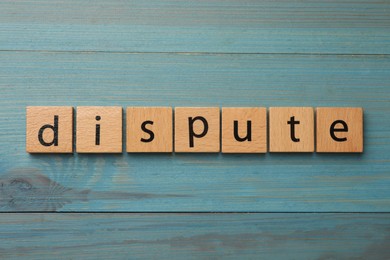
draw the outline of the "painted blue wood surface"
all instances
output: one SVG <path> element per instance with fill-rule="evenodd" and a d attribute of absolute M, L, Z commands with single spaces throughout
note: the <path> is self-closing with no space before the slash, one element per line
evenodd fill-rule
<path fill-rule="evenodd" d="M 2 258 L 35 259 L 56 259 L 60 258 L 71 259 L 156 259 L 282 259 L 387 259 L 390 253 L 390 220 L 388 214 L 296 214 L 8 214 L 0 216 L 3 220 L 0 232 L 0 250 Z"/>
<path fill-rule="evenodd" d="M 181 259 L 185 258 L 306 259 L 385 259 L 389 254 L 390 164 L 390 1 L 322 1 L 318 0 L 286 1 L 227 0 L 195 1 L 48 0 L 34 1 L 6 1 L 0 3 L 0 258 L 50 259 L 143 258 Z M 285 154 L 246 155 L 202 154 L 38 155 L 30 155 L 25 152 L 25 109 L 27 105 L 82 105 L 157 106 L 355 106 L 364 108 L 365 153 L 359 154 Z M 194 213 L 199 212 L 241 212 L 225 214 Z M 39 211 L 43 213 L 31 214 L 23 211 Z M 263 212 L 248 215 L 242 212 Z M 46 211 L 68 212 L 50 214 Z"/>
<path fill-rule="evenodd" d="M 381 212 L 390 210 L 390 181 L 389 174 L 390 158 L 390 60 L 388 56 L 258 55 L 218 55 L 81 53 L 1 52 L 2 101 L 0 128 L 1 132 L 0 163 L 5 183 L 17 178 L 5 175 L 7 171 L 19 172 L 18 168 L 33 168 L 26 173 L 43 175 L 65 187 L 75 189 L 75 194 L 48 194 L 48 187 L 37 187 L 36 193 L 10 188 L 1 210 L 126 211 L 236 211 L 248 212 L 281 211 L 297 212 L 304 211 Z M 25 109 L 26 105 L 72 105 L 167 106 L 346 106 L 363 107 L 365 112 L 365 152 L 361 154 L 296 154 L 236 155 L 169 154 L 161 155 L 148 154 L 92 155 L 30 155 L 25 152 Z M 28 205 L 21 198 L 27 196 L 36 198 L 40 202 L 44 202 L 46 197 L 51 197 L 62 206 L 53 207 L 43 203 L 39 206 L 31 201 Z M 19 194 L 22 206 L 17 206 L 17 199 L 10 200 L 14 193 Z M 91 190 L 86 199 L 80 191 Z"/>
<path fill-rule="evenodd" d="M 162 0 L 144 1 L 101 0 L 93 1 L 78 0 L 66 1 L 59 0 L 25 1 L 6 0 L 0 2 L 0 50 L 100 51 L 133 52 L 172 52 L 265 53 L 311 53 L 346 54 L 389 54 L 390 1 L 345 0 L 341 1 L 272 1 L 241 0 L 183 1 Z"/>

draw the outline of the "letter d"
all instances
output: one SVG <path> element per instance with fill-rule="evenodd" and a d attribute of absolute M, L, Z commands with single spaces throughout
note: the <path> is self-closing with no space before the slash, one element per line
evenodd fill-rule
<path fill-rule="evenodd" d="M 44 146 L 50 146 L 55 145 L 53 146 L 58 146 L 58 115 L 55 115 L 54 118 L 54 125 L 47 124 L 42 126 L 39 130 L 38 137 L 40 143 Z M 53 140 L 50 142 L 46 142 L 43 138 L 43 132 L 47 129 L 51 129 L 53 132 Z"/>

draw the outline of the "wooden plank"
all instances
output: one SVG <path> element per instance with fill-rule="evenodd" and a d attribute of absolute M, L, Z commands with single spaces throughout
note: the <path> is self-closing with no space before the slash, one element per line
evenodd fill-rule
<path fill-rule="evenodd" d="M 136 0 L 130 1 L 113 0 L 109 1 L 104 0 L 90 1 L 80 0 L 64 1 L 60 0 L 22 1 L 5 0 L 0 2 L 0 50 L 40 50 L 63 51 L 103 51 L 126 52 L 188 52 L 249 53 L 322 53 L 355 54 L 389 54 L 390 1 L 345 0 L 341 1 L 315 1 L 311 0 L 295 1 L 291 0 L 281 1 L 228 0 L 196 1 L 155 0 L 149 1 Z"/>
<path fill-rule="evenodd" d="M 388 214 L 0 214 L 0 250 L 2 258 L 35 259 L 103 259 L 122 258 L 145 259 L 235 259 L 239 258 L 252 259 L 387 259 L 390 253 L 390 219 Z"/>
<path fill-rule="evenodd" d="M 387 56 L 271 55 L 197 55 L 78 53 L 0 52 L 0 59 L 0 167 L 1 181 L 9 186 L 2 186 L 1 211 L 43 210 L 86 211 L 345 211 L 390 211 L 389 173 L 390 161 L 390 60 Z M 123 153 L 116 155 L 30 155 L 25 152 L 25 109 L 27 105 L 98 106 L 215 106 L 237 107 L 306 106 L 310 107 L 329 106 L 363 107 L 365 114 L 365 151 L 361 154 L 268 154 L 263 155 L 193 154 L 152 154 L 144 155 Z M 19 168 L 35 168 L 25 170 Z"/>

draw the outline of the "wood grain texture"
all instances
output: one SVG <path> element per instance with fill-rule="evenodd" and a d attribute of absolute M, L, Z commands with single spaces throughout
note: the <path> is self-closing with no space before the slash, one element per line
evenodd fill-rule
<path fill-rule="evenodd" d="M 123 129 L 122 122 L 122 107 L 116 106 L 78 106 L 76 114 L 76 153 L 122 153 L 122 133 Z"/>
<path fill-rule="evenodd" d="M 317 124 L 316 139 L 317 144 L 316 149 L 317 152 L 363 152 L 363 109 L 361 108 L 316 108 L 316 120 Z M 333 138 L 331 135 L 333 133 Z"/>
<path fill-rule="evenodd" d="M 126 152 L 173 152 L 173 112 L 171 107 L 127 107 L 126 112 Z"/>
<path fill-rule="evenodd" d="M 390 253 L 390 219 L 388 214 L 0 214 L 0 250 L 2 258 L 35 259 L 143 259 L 235 259 L 239 258 L 252 259 L 387 259 Z"/>
<path fill-rule="evenodd" d="M 221 125 L 222 129 L 221 134 L 221 149 L 223 153 L 263 153 L 267 152 L 267 109 L 259 107 L 247 108 L 238 107 L 232 108 L 222 107 L 222 121 Z"/>
<path fill-rule="evenodd" d="M 314 152 L 314 139 L 315 141 L 314 132 L 315 127 L 314 120 L 314 111 L 312 107 L 269 107 L 269 134 L 270 152 Z"/>
<path fill-rule="evenodd" d="M 73 107 L 50 106 L 52 107 L 27 106 L 26 111 L 26 151 L 30 153 L 73 153 Z"/>
<path fill-rule="evenodd" d="M 0 52 L 0 83 L 0 168 L 2 187 L 1 211 L 43 210 L 72 211 L 222 211 L 318 211 L 381 212 L 390 210 L 389 170 L 390 166 L 390 60 L 387 56 L 311 55 L 205 55 L 154 54 L 62 53 L 19 52 Z M 59 105 L 74 106 L 93 105 L 104 106 L 227 106 L 306 106 L 310 107 L 329 106 L 363 107 L 365 111 L 365 151 L 361 154 L 271 154 L 259 155 L 195 154 L 157 154 L 140 155 L 134 154 L 102 155 L 30 155 L 25 152 L 25 107 L 29 105 Z M 52 190 L 59 185 L 66 188 Z"/>
<path fill-rule="evenodd" d="M 233 0 L 191 1 L 158 0 L 146 1 L 99 0 L 95 1 L 76 0 L 66 1 L 59 0 L 22 1 L 5 0 L 0 2 L 0 50 L 92 51 L 113 52 L 185 52 L 246 53 L 316 53 L 339 54 L 390 54 L 388 29 L 390 25 L 390 4 L 389 0 L 379 1 L 356 0 L 328 1 L 307 0 L 299 1 L 288 0 L 280 1 Z"/>
<path fill-rule="evenodd" d="M 274 1 L 240 0 L 180 1 L 170 0 L 132 1 L 112 0 L 39 0 L 3 0 L 0 6 L 0 212 L 0 258 L 49 259 L 143 258 L 188 259 L 287 259 L 386 259 L 390 254 L 389 216 L 385 213 L 370 214 L 365 212 L 390 212 L 390 32 L 390 1 L 345 0 L 341 1 L 295 0 Z M 232 154 L 118 154 L 30 155 L 25 152 L 25 106 L 51 106 L 59 104 L 63 106 L 179 106 L 244 107 L 301 106 L 364 107 L 364 154 Z M 246 214 L 237 212 L 317 212 L 313 213 Z M 196 214 L 197 211 L 210 212 L 236 212 L 232 214 Z M 50 211 L 87 212 L 83 214 L 46 213 Z M 162 212 L 188 212 L 184 214 L 158 214 Z M 151 212 L 146 214 L 116 213 L 123 212 Z M 21 213 L 25 211 L 40 211 L 40 214 Z M 352 214 L 339 212 L 361 212 Z"/>
<path fill-rule="evenodd" d="M 174 126 L 175 130 L 174 137 L 174 149 L 176 153 L 192 153 L 190 152 L 199 153 L 216 153 L 220 151 L 220 107 L 176 107 L 174 111 Z"/>

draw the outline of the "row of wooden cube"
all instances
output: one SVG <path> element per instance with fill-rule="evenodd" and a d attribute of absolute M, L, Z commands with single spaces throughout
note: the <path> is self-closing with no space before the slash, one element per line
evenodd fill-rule
<path fill-rule="evenodd" d="M 173 152 L 173 147 L 175 152 L 214 152 L 233 153 L 267 153 L 267 144 L 269 140 L 269 152 L 363 152 L 363 108 L 345 108 L 323 107 L 316 108 L 316 115 L 312 107 L 271 107 L 267 118 L 267 109 L 263 107 L 250 107 L 244 108 L 236 107 L 222 107 L 222 114 L 218 107 L 176 107 L 173 114 L 172 107 L 128 107 L 126 113 L 126 152 Z M 30 153 L 73 153 L 73 107 L 54 107 L 32 106 L 27 108 L 26 117 L 26 150 Z M 77 107 L 76 124 L 76 152 L 81 153 L 122 153 L 122 107 L 94 107 Z M 266 124 L 269 120 L 269 130 Z"/>

